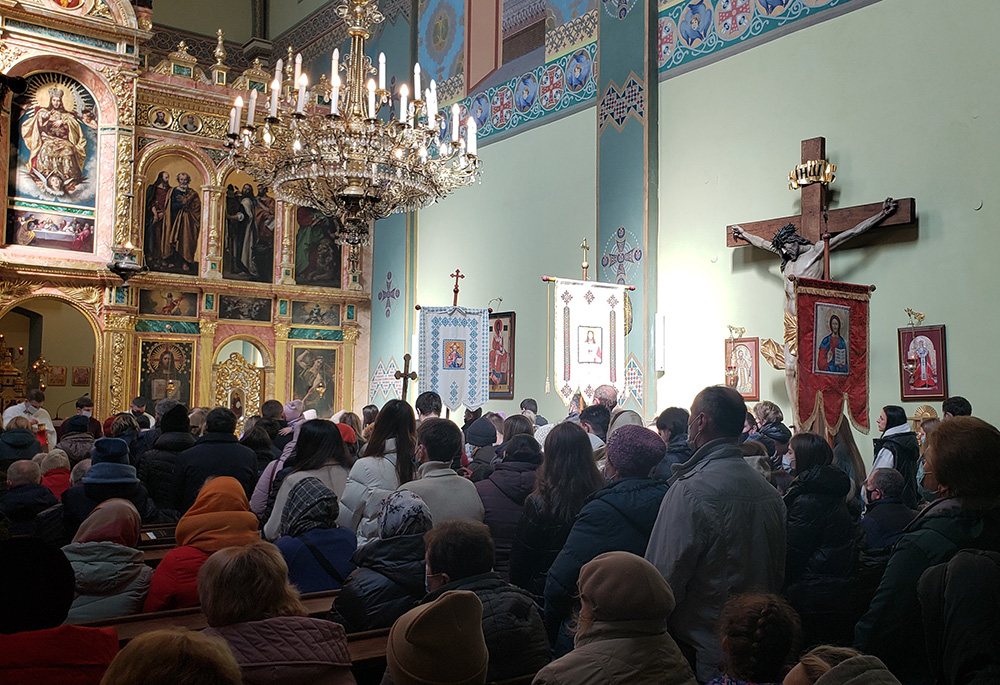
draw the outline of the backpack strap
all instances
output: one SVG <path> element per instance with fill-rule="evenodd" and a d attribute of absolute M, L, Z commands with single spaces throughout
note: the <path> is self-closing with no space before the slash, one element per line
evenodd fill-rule
<path fill-rule="evenodd" d="M 300 538 L 299 538 L 324 570 L 343 587 L 345 579 L 315 545 Z"/>

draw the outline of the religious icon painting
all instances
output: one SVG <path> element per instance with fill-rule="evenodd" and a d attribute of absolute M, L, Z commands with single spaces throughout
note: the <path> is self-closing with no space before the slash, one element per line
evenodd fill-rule
<path fill-rule="evenodd" d="M 534 74 L 529 72 L 520 78 L 515 88 L 514 100 L 514 104 L 517 110 L 522 113 L 527 113 L 533 106 L 536 100 L 538 91 L 538 82 Z"/>
<path fill-rule="evenodd" d="M 586 48 L 582 48 L 573 53 L 568 62 L 565 69 L 566 85 L 569 91 L 575 93 L 581 91 L 587 84 L 591 76 L 593 65 L 593 61 Z"/>
<path fill-rule="evenodd" d="M 182 132 L 192 134 L 196 134 L 200 132 L 202 128 L 202 120 L 198 114 L 190 112 L 185 112 L 180 116 L 179 127 Z"/>
<path fill-rule="evenodd" d="M 791 4 L 792 0 L 756 0 L 758 6 L 761 12 L 767 16 L 777 16 L 783 13 L 787 7 Z"/>
<path fill-rule="evenodd" d="M 704 43 L 711 33 L 713 12 L 712 6 L 708 0 L 692 0 L 682 12 L 678 28 L 681 39 L 686 46 L 695 48 Z"/>
<path fill-rule="evenodd" d="M 153 160 L 147 167 L 143 199 L 143 253 L 146 265 L 153 271 L 180 274 L 197 275 L 200 257 L 200 242 L 202 215 L 201 189 L 204 182 L 203 173 L 188 159 L 178 154 L 169 154 Z"/>
<path fill-rule="evenodd" d="M 98 158 L 97 136 L 99 116 L 95 98 L 80 82 L 68 76 L 53 72 L 41 72 L 27 76 L 27 91 L 14 97 L 11 103 L 10 149 L 8 192 L 7 244 L 93 253 L 94 245 Z"/>
<path fill-rule="evenodd" d="M 898 329 L 899 352 L 901 372 L 901 401 L 924 401 L 943 400 L 948 396 L 947 381 L 945 337 L 945 325 L 940 325 L 915 327 L 911 326 Z"/>
<path fill-rule="evenodd" d="M 489 399 L 514 399 L 514 354 L 515 312 L 501 312 L 489 314 L 490 333 L 489 356 Z"/>
<path fill-rule="evenodd" d="M 466 355 L 465 340 L 445 339 L 443 343 L 444 356 L 443 365 L 443 369 L 458 370 L 465 368 Z"/>
<path fill-rule="evenodd" d="M 50 8 L 78 15 L 84 16 L 90 14 L 94 9 L 97 0 L 44 0 L 44 5 Z"/>
<path fill-rule="evenodd" d="M 299 206 L 296 213 L 297 227 L 295 242 L 295 281 L 297 285 L 305 285 L 338 288 L 342 288 L 342 249 L 337 243 L 337 234 L 344 228 L 339 218 L 326 215 L 314 209 Z"/>
<path fill-rule="evenodd" d="M 490 102 L 485 94 L 479 93 L 473 100 L 470 107 L 470 113 L 476 122 L 478 129 L 476 130 L 481 130 L 486 126 L 490 119 Z"/>
<path fill-rule="evenodd" d="M 326 304 L 314 301 L 292 301 L 292 324 L 310 326 L 340 326 L 340 304 Z"/>
<path fill-rule="evenodd" d="M 139 395 L 153 402 L 168 398 L 175 399 L 185 406 L 191 406 L 191 393 L 193 377 L 194 342 L 154 339 L 140 340 Z"/>
<path fill-rule="evenodd" d="M 745 400 L 756 401 L 760 400 L 759 385 L 759 338 L 730 338 L 725 341 L 726 384 L 737 390 Z"/>
<path fill-rule="evenodd" d="M 91 387 L 91 367 L 87 366 L 73 366 L 72 368 L 71 385 L 77 387 Z"/>
<path fill-rule="evenodd" d="M 292 386 L 290 394 L 293 398 L 303 401 L 303 409 L 315 409 L 319 418 L 326 418 L 331 416 L 337 403 L 336 381 L 338 377 L 338 348 L 320 348 L 308 346 L 294 346 L 291 350 Z"/>
<path fill-rule="evenodd" d="M 580 326 L 578 329 L 578 363 L 585 364 L 601 364 L 603 361 L 603 329 L 599 327 L 592 327 Z"/>
<path fill-rule="evenodd" d="M 269 322 L 271 318 L 271 310 L 272 300 L 265 298 L 243 297 L 227 295 L 219 295 L 219 319 L 253 322 Z"/>
<path fill-rule="evenodd" d="M 169 109 L 161 107 L 154 107 L 149 110 L 148 119 L 148 124 L 153 127 L 161 129 L 169 129 L 173 121 L 173 117 Z"/>
<path fill-rule="evenodd" d="M 850 347 L 850 307 L 822 302 L 816 302 L 815 307 L 813 373 L 825 374 L 848 375 L 850 371 L 849 351 Z"/>
<path fill-rule="evenodd" d="M 275 199 L 266 185 L 259 184 L 244 172 L 234 171 L 227 178 L 225 184 L 225 230 L 222 272 L 224 278 L 245 281 L 269 283 L 273 281 L 274 259 Z"/>
<path fill-rule="evenodd" d="M 198 292 L 183 292 L 178 289 L 161 289 L 159 290 L 139 290 L 139 314 L 147 316 L 193 318 L 197 317 Z"/>
<path fill-rule="evenodd" d="M 46 374 L 46 382 L 48 386 L 65 386 L 67 378 L 67 367 L 63 366 L 50 366 L 48 371 Z"/>

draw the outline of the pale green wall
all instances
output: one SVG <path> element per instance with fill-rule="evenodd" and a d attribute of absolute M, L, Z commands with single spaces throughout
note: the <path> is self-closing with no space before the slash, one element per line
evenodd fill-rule
<path fill-rule="evenodd" d="M 273 0 L 269 4 L 268 29 L 271 40 L 291 28 L 304 19 L 310 14 L 326 4 L 332 0 Z"/>
<path fill-rule="evenodd" d="M 746 327 L 748 336 L 781 338 L 782 293 L 777 258 L 724 247 L 726 224 L 785 216 L 798 212 L 798 194 L 787 190 L 787 173 L 799 160 L 799 140 L 825 135 L 828 155 L 838 166 L 834 206 L 867 204 L 888 196 L 917 198 L 919 231 L 890 229 L 871 246 L 834 253 L 833 278 L 878 286 L 871 303 L 871 423 L 883 404 L 900 404 L 896 328 L 906 325 L 905 306 L 927 313 L 927 324 L 947 324 L 950 393 L 968 396 L 978 414 L 993 422 L 1000 420 L 992 342 L 1000 328 L 996 297 L 1000 279 L 993 248 L 999 216 L 995 174 L 987 169 L 1000 156 L 1000 91 L 993 87 L 1000 50 L 993 27 L 1000 23 L 1000 4 L 994 0 L 968 0 L 945 5 L 931 0 L 885 0 L 660 84 L 660 310 L 670 314 L 669 365 L 657 388 L 660 409 L 676 403 L 687 407 L 696 390 L 724 379 L 723 343 L 729 323 Z M 782 375 L 763 363 L 761 395 L 787 407 Z M 862 453 L 870 460 L 871 444 L 861 440 Z"/>
<path fill-rule="evenodd" d="M 192 2 L 188 0 L 168 0 L 155 3 L 153 18 L 154 24 L 176 28 L 209 36 L 214 35 L 218 28 L 224 29 L 226 40 L 243 44 L 251 38 L 252 30 L 251 0 L 210 0 L 206 2 Z M 295 7 L 295 0 L 279 0 L 271 6 L 289 4 Z"/>
<path fill-rule="evenodd" d="M 556 392 L 544 395 L 546 360 L 546 322 L 552 317 L 547 307 L 549 286 L 540 281 L 542 274 L 579 278 L 582 253 L 578 247 L 586 235 L 593 245 L 596 221 L 596 116 L 593 107 L 561 120 L 479 149 L 485 166 L 481 184 L 464 189 L 419 214 L 417 264 L 417 304 L 442 307 L 452 303 L 453 280 L 447 276 L 457 268 L 468 276 L 461 283 L 460 305 L 485 308 L 490 299 L 501 296 L 504 302 L 493 309 L 516 312 L 515 353 L 515 401 L 490 401 L 488 410 L 517 411 L 520 400 L 529 396 L 537 399 L 542 414 L 551 419 L 565 417 L 565 409 Z M 589 261 L 596 260 L 592 249 Z"/>

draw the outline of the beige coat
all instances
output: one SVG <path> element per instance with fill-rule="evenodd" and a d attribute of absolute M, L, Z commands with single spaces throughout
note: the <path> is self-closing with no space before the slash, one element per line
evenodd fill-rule
<path fill-rule="evenodd" d="M 690 667 L 666 628 L 666 622 L 662 620 L 636 620 L 638 621 L 594 622 L 584 635 L 578 636 L 574 650 L 543 668 L 532 681 L 532 685 L 697 685 Z"/>

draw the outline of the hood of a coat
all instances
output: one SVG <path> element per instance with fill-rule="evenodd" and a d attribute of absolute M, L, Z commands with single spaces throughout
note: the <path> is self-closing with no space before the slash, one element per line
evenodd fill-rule
<path fill-rule="evenodd" d="M 591 495 L 587 502 L 600 500 L 604 504 L 613 508 L 635 529 L 643 532 L 648 536 L 651 523 L 645 523 L 644 519 L 649 510 L 658 508 L 667 490 L 667 485 L 660 481 L 642 477 L 628 477 L 615 482 Z"/>
<path fill-rule="evenodd" d="M 141 552 L 137 549 L 110 542 L 89 542 L 85 543 L 72 543 L 64 547 L 63 551 L 73 567 L 76 579 L 76 594 L 81 595 L 111 595 L 123 590 L 133 583 L 141 575 L 148 572 Z"/>
<path fill-rule="evenodd" d="M 350 668 L 351 662 L 343 627 L 339 624 L 321 619 L 297 616 L 282 616 L 209 629 L 204 633 L 219 635 L 225 639 L 237 660 L 243 668 L 265 665 L 279 666 L 283 665 L 319 668 L 336 666 Z M 302 674 L 302 682 L 313 682 L 307 675 Z"/>
<path fill-rule="evenodd" d="M 36 440 L 36 435 L 28 429 L 18 428 L 6 430 L 0 437 L 3 442 L 14 448 L 23 448 L 29 446 L 32 442 Z"/>
<path fill-rule="evenodd" d="M 527 497 L 534 489 L 536 476 L 537 464 L 526 462 L 500 462 L 488 479 L 507 497 L 518 505 L 522 505 Z"/>
<path fill-rule="evenodd" d="M 356 566 L 368 568 L 381 574 L 412 592 L 423 591 L 425 549 L 423 533 L 384 538 L 375 538 L 363 546 L 358 548 L 352 559 Z"/>

